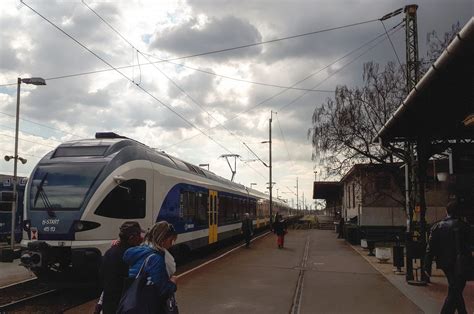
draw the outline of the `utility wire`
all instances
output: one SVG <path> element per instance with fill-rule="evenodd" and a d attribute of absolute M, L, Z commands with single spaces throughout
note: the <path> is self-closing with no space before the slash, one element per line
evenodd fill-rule
<path fill-rule="evenodd" d="M 386 36 L 387 36 L 390 42 L 391 46 L 398 61 L 400 67 L 403 71 L 403 67 L 401 63 L 401 62 L 394 45 L 392 41 L 384 23 L 383 20 L 380 20 L 384 28 Z"/>
<path fill-rule="evenodd" d="M 281 38 L 244 45 L 234 47 L 211 51 L 200 53 L 179 57 L 169 59 L 165 59 L 152 63 L 169 62 L 179 60 L 186 59 L 212 54 L 225 52 L 240 49 L 271 43 L 277 42 L 300 37 L 312 35 L 347 28 L 361 25 L 377 21 L 380 19 L 373 19 L 369 20 L 345 25 L 341 26 L 324 29 L 319 30 Z M 48 78 L 45 80 L 51 80 L 86 75 L 100 73 L 118 69 L 120 70 L 132 67 L 132 69 L 136 65 L 129 66 L 117 67 L 114 69 L 105 69 L 74 74 L 60 76 Z M 25 3 L 24 0 L 19 1 L 43 18 L 45 18 Z M 283 88 L 277 85 L 260 83 L 259 85 L 264 85 Z M 1 84 L 0 87 L 14 85 L 17 83 Z M 255 83 L 250 81 L 240 80 L 249 83 Z M 82 2 L 89 7 L 84 1 Z M 148 65 L 146 64 L 140 64 L 143 65 Z"/>
<path fill-rule="evenodd" d="M 29 140 L 22 138 L 19 137 L 20 140 L 32 143 L 39 145 L 46 146 L 44 147 L 49 147 L 54 149 L 57 147 L 41 143 L 35 141 Z M 0 133 L 1 136 L 9 137 L 11 138 L 15 138 L 15 136 L 7 135 L 9 134 Z"/>
<path fill-rule="evenodd" d="M 335 75 L 351 64 L 357 60 L 365 54 L 373 49 L 381 43 L 385 41 L 385 39 L 382 39 L 367 49 L 365 50 L 356 57 L 349 62 L 345 64 L 339 69 L 333 72 L 329 75 L 322 81 L 313 86 L 315 88 L 326 82 L 327 80 Z M 278 110 L 279 111 L 293 104 L 306 95 L 307 95 L 307 92 L 304 92 L 290 102 L 280 107 Z M 399 26 L 400 26 L 401 22 L 391 29 L 392 33 L 396 33 L 398 31 L 403 28 L 403 26 L 398 28 L 399 29 L 394 29 Z M 380 34 L 377 39 L 381 37 Z M 386 34 L 382 34 L 382 36 L 384 35 Z"/>
<path fill-rule="evenodd" d="M 209 71 L 204 70 L 188 66 L 184 64 L 170 61 L 167 61 L 156 56 L 155 55 L 142 52 L 142 53 L 153 58 L 175 65 L 190 69 L 199 72 L 219 77 L 235 81 L 253 84 L 263 86 L 274 87 L 283 89 L 287 89 L 304 91 L 319 92 L 332 93 L 335 91 L 333 90 L 311 89 L 285 86 L 254 81 L 241 79 L 228 76 Z"/>
<path fill-rule="evenodd" d="M 297 85 L 319 73 L 333 65 L 365 47 L 366 46 L 377 40 L 385 35 L 385 33 L 381 33 L 374 38 L 347 53 L 346 54 L 327 65 L 293 84 L 292 86 L 269 97 L 258 103 L 254 106 L 244 111 L 238 113 L 230 119 L 225 122 L 231 121 L 235 119 L 241 115 L 248 112 L 265 103 L 273 99 L 282 94 L 291 88 Z M 175 146 L 199 136 L 199 133 L 194 135 L 186 138 L 182 140 L 168 146 L 163 149 L 168 149 Z M 327 78 L 331 77 L 334 74 L 330 74 Z M 322 82 L 317 84 L 319 85 L 323 83 Z M 401 24 L 400 22 L 397 26 Z M 359 55 L 356 59 L 360 57 Z M 280 108 L 281 109 L 287 105 Z M 210 128 L 212 129 L 216 127 Z"/>
<path fill-rule="evenodd" d="M 282 138 L 283 139 L 285 148 L 287 152 L 289 161 L 293 162 L 292 163 L 294 167 L 295 166 L 295 162 L 294 161 L 291 157 L 289 151 L 284 134 L 283 133 L 279 119 L 278 114 L 276 115 L 277 121 L 277 122 Z"/>
<path fill-rule="evenodd" d="M 23 118 L 18 118 L 21 120 L 29 122 L 33 124 L 47 128 L 64 134 L 68 134 L 78 138 L 82 138 L 82 137 L 69 132 L 65 131 L 59 129 L 35 122 L 34 121 Z M 0 112 L 0 114 L 15 118 L 15 115 L 9 114 L 4 112 Z"/>
<path fill-rule="evenodd" d="M 182 88 L 172 79 L 165 73 L 154 64 L 152 65 L 164 76 L 178 89 L 186 96 L 203 111 L 213 118 L 213 119 L 233 136 L 235 137 L 247 147 L 240 137 L 226 127 L 217 119 L 209 112 L 197 101 Z M 113 31 L 128 44 L 137 52 L 137 58 L 139 53 L 149 62 L 151 61 L 142 53 L 127 39 L 117 30 L 109 23 L 97 12 L 93 9 L 83 0 L 82 3 L 91 11 L 103 22 Z M 141 75 L 140 80 L 141 82 Z"/>
<path fill-rule="evenodd" d="M 64 34 L 83 48 L 89 52 L 104 63 L 110 67 L 115 70 L 124 77 L 124 78 L 133 83 L 133 80 L 132 80 L 104 59 L 99 56 L 87 47 L 65 31 L 48 19 L 42 15 L 37 11 L 28 5 L 22 0 L 20 0 L 23 4 L 39 16 L 50 24 L 55 28 Z M 181 119 L 188 124 L 199 131 L 218 145 L 226 151 L 232 153 L 231 151 L 208 135 L 203 131 L 183 116 L 174 110 L 169 106 L 160 100 L 155 96 L 145 89 L 140 85 L 134 83 L 135 87 L 136 86 L 155 100 L 162 105 L 177 115 Z"/>
<path fill-rule="evenodd" d="M 283 89 L 288 89 L 304 91 L 318 92 L 331 93 L 335 90 L 326 90 L 318 89 L 312 90 L 305 88 L 291 87 L 280 85 L 261 82 L 246 80 L 215 73 L 215 72 L 208 71 L 192 67 L 179 63 L 163 60 L 163 62 L 167 62 L 175 65 L 184 67 L 192 70 L 227 79 L 256 85 L 265 86 Z M 98 70 L 79 73 L 60 76 L 45 78 L 45 81 L 48 81 L 75 77 L 95 74 L 107 72 L 114 71 L 114 69 L 101 69 L 103 70 Z M 123 69 L 134 68 L 138 66 L 152 65 L 161 62 L 152 62 L 148 63 L 139 63 L 136 65 L 132 65 L 116 67 L 116 69 L 122 70 Z M 0 84 L 0 87 L 4 87 L 17 85 L 17 83 L 8 83 L 4 84 Z M 141 51 L 142 54 L 158 59 L 160 59 L 153 55 L 145 53 Z"/>
<path fill-rule="evenodd" d="M 228 48 L 206 52 L 180 57 L 168 59 L 162 61 L 174 61 L 184 59 L 192 58 L 212 54 L 225 52 L 240 49 L 247 48 L 255 46 L 287 40 L 321 33 L 342 29 L 361 25 L 377 21 L 380 19 L 373 19 L 356 23 L 349 24 L 341 26 L 323 29 L 319 30 L 286 37 L 265 41 L 264 41 Z"/>
<path fill-rule="evenodd" d="M 198 130 L 209 138 L 215 141 L 211 137 L 206 134 L 199 128 L 179 113 L 163 102 L 155 96 L 141 86 L 133 82 L 134 81 L 120 71 L 107 61 L 98 55 L 76 39 L 71 35 L 66 32 L 61 28 L 42 15 L 37 11 L 31 7 L 22 0 L 20 0 L 23 4 L 35 13 L 54 27 L 75 42 L 94 56 L 107 65 L 113 69 L 126 79 L 132 83 L 151 97 L 156 101 L 165 107 L 179 117 L 179 118 L 192 127 Z M 218 143 L 220 146 L 222 145 Z"/>
<path fill-rule="evenodd" d="M 22 133 L 24 133 L 30 135 L 39 137 L 45 140 L 53 141 L 54 142 L 61 143 L 61 142 L 56 140 L 45 138 L 38 134 L 33 133 L 22 130 L 19 131 Z M 0 127 L 13 130 L 17 130 L 13 127 L 12 127 L 4 125 L 0 125 Z"/>
<path fill-rule="evenodd" d="M 246 143 L 243 143 L 247 148 L 257 159 L 258 160 L 266 167 L 270 167 L 253 151 Z"/>

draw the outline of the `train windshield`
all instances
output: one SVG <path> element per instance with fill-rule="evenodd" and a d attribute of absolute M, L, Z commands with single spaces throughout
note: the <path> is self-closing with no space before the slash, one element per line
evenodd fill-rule
<path fill-rule="evenodd" d="M 29 199 L 30 209 L 35 210 L 78 210 L 80 209 L 89 190 L 103 168 L 105 164 L 91 163 L 82 163 L 78 164 L 60 164 L 40 166 L 36 169 L 31 185 Z"/>

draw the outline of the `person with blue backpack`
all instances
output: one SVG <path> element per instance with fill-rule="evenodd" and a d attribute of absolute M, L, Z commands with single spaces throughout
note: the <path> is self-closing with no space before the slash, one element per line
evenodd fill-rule
<path fill-rule="evenodd" d="M 168 249 L 173 245 L 177 238 L 177 234 L 173 226 L 164 220 L 155 224 L 145 235 L 143 244 L 137 247 L 133 247 L 124 252 L 123 260 L 129 265 L 129 278 L 134 281 L 123 295 L 119 306 L 118 313 L 177 313 L 177 308 L 174 303 L 174 308 L 170 309 L 169 304 L 170 299 L 174 300 L 174 294 L 177 289 L 177 277 L 168 273 L 165 256 Z"/>

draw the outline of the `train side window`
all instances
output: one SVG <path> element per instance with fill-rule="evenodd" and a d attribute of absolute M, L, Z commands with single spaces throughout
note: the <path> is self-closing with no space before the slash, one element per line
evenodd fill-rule
<path fill-rule="evenodd" d="M 225 197 L 220 195 L 218 197 L 218 205 L 219 203 L 218 210 L 218 224 L 223 224 L 221 223 L 225 222 L 226 213 L 225 208 L 226 210 L 226 206 Z"/>
<path fill-rule="evenodd" d="M 197 208 L 197 200 L 196 193 L 188 191 L 183 191 L 182 193 L 184 200 L 183 207 L 183 217 L 186 222 L 193 222 L 195 219 Z"/>
<path fill-rule="evenodd" d="M 251 217 L 255 218 L 257 217 L 256 208 L 256 201 L 254 199 L 250 199 L 249 201 L 250 205 L 249 203 L 249 209 Z"/>
<path fill-rule="evenodd" d="M 114 188 L 105 198 L 96 210 L 95 214 L 103 217 L 125 219 L 133 219 L 144 218 L 146 214 L 146 182 L 143 180 L 133 179 L 124 182 Z"/>
<path fill-rule="evenodd" d="M 208 194 L 204 193 L 198 193 L 198 206 L 196 216 L 196 225 L 200 226 L 207 225 L 208 223 L 207 210 L 208 212 Z"/>

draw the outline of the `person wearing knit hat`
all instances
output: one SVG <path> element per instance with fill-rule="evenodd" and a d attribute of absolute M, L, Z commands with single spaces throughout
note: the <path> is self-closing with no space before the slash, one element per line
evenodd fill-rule
<path fill-rule="evenodd" d="M 119 304 L 123 289 L 125 280 L 128 276 L 128 264 L 123 261 L 124 252 L 129 248 L 140 245 L 143 241 L 143 235 L 144 231 L 138 222 L 134 221 L 126 221 L 119 228 L 119 241 L 114 241 L 112 247 L 104 254 L 101 267 L 101 277 L 103 286 L 102 303 L 97 305 L 101 308 L 95 312 L 100 312 L 101 309 L 103 314 L 116 313 Z"/>

